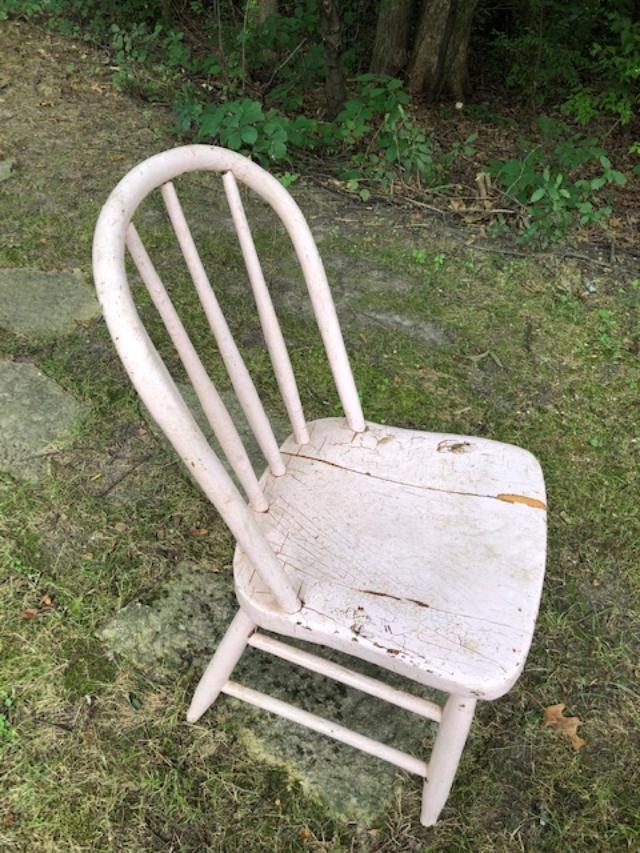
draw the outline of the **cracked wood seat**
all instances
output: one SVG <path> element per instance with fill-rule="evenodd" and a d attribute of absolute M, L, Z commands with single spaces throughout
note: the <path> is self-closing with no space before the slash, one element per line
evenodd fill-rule
<path fill-rule="evenodd" d="M 545 492 L 540 466 L 527 451 L 486 439 L 406 430 L 365 422 L 324 268 L 309 228 L 297 204 L 275 178 L 239 154 L 212 146 L 190 145 L 157 154 L 135 167 L 115 186 L 100 215 L 94 236 L 93 263 L 97 292 L 114 344 L 131 380 L 147 408 L 237 541 L 234 571 L 239 608 L 196 688 L 186 718 L 196 722 L 223 692 L 370 753 L 424 779 L 421 822 L 435 824 L 448 796 L 479 699 L 495 699 L 509 689 L 522 669 L 531 640 L 541 591 L 545 550 Z M 238 349 L 190 231 L 173 181 L 194 170 L 219 174 L 238 239 L 269 356 L 292 429 L 291 437 L 279 447 L 248 369 Z M 253 191 L 271 206 L 286 228 L 298 258 L 345 417 L 306 422 L 294 374 L 244 210 L 239 184 Z M 231 680 L 232 671 L 248 647 L 286 660 L 439 723 L 429 762 Z M 238 400 L 268 466 L 259 479 L 225 403 L 208 374 L 132 221 L 140 203 L 158 188 L 210 330 Z M 129 284 L 125 260 L 127 252 L 147 290 L 238 484 L 233 481 L 207 440 L 142 323 Z M 264 634 L 260 628 L 352 654 L 449 694 L 442 706 Z"/>
<path fill-rule="evenodd" d="M 531 454 L 515 446 L 484 439 L 413 431 L 367 423 L 366 432 L 353 433 L 343 419 L 324 419 L 308 424 L 310 442 L 302 446 L 290 438 L 281 446 L 287 469 L 282 478 L 266 474 L 261 481 L 270 509 L 256 517 L 304 605 L 296 614 L 284 614 L 239 547 L 234 562 L 237 595 L 243 608 L 259 626 L 275 632 L 330 646 L 450 693 L 468 692 L 479 698 L 494 699 L 508 690 L 520 674 L 531 642 L 543 580 L 546 529 L 544 484 L 539 464 Z"/>

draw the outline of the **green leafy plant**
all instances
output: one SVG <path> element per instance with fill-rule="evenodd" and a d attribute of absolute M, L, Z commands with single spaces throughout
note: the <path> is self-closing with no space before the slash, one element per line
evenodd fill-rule
<path fill-rule="evenodd" d="M 289 159 L 291 146 L 310 149 L 315 146 L 319 123 L 302 115 L 292 119 L 273 108 L 265 112 L 260 102 L 249 98 L 218 104 L 209 104 L 203 107 L 196 101 L 187 97 L 178 106 L 175 111 L 178 127 L 183 132 L 188 131 L 192 125 L 196 125 L 196 140 L 216 142 L 237 151 L 243 150 L 256 156 L 258 160 L 279 162 Z"/>
<path fill-rule="evenodd" d="M 428 182 L 434 179 L 438 171 L 434 156 L 434 148 L 423 130 L 414 121 L 408 110 L 410 100 L 400 80 L 366 73 L 357 79 L 358 90 L 355 96 L 347 102 L 336 120 L 335 138 L 351 151 L 351 161 L 360 171 L 363 177 L 387 184 L 399 177 L 415 178 Z"/>
<path fill-rule="evenodd" d="M 501 57 L 507 86 L 516 89 L 535 103 L 539 105 L 579 85 L 588 63 L 584 55 L 584 44 L 588 43 L 600 11 L 599 0 L 584 0 L 579 4 L 568 4 L 562 0 L 525 0 L 517 6 L 517 23 L 515 27 L 496 31 L 492 43 L 496 57 Z"/>
<path fill-rule="evenodd" d="M 626 182 L 625 176 L 613 167 L 603 148 L 595 140 L 568 133 L 565 125 L 545 118 L 541 122 L 545 143 L 533 148 L 523 157 L 491 162 L 487 171 L 498 180 L 507 198 L 519 206 L 522 241 L 546 244 L 560 240 L 574 227 L 605 222 L 611 213 L 611 206 L 604 193 L 611 186 L 623 186 Z"/>
<path fill-rule="evenodd" d="M 299 176 L 298 174 L 286 171 L 280 175 L 279 175 L 278 179 L 283 186 L 287 188 L 291 185 L 298 180 Z"/>
<path fill-rule="evenodd" d="M 575 116 L 579 122 L 585 124 L 598 115 L 605 113 L 615 115 L 622 124 L 628 124 L 635 114 L 640 100 L 640 22 L 634 21 L 629 17 L 616 12 L 611 12 L 606 16 L 611 41 L 607 42 L 603 40 L 595 42 L 592 46 L 591 53 L 595 65 L 594 69 L 596 80 L 593 85 L 579 85 L 564 105 L 565 111 Z"/>
<path fill-rule="evenodd" d="M 0 690 L 0 744 L 4 741 L 12 740 L 16 735 L 15 731 L 10 722 L 10 716 L 13 705 L 13 696 L 4 690 Z"/>
<path fill-rule="evenodd" d="M 233 101 L 223 104 L 211 104 L 204 108 L 199 118 L 199 126 L 196 138 L 200 141 L 206 139 L 210 139 L 218 141 L 223 145 L 235 150 L 240 150 L 244 145 L 253 148 L 259 137 L 259 129 L 265 124 L 265 117 L 261 104 L 257 101 L 246 98 L 238 101 Z"/>
<path fill-rule="evenodd" d="M 0 21 L 19 14 L 25 17 L 31 17 L 41 14 L 48 9 L 49 5 L 48 0 L 0 0 Z"/>
<path fill-rule="evenodd" d="M 361 186 L 361 180 L 357 177 L 352 176 L 348 178 L 345 184 L 347 191 L 357 194 L 361 200 L 366 202 L 370 198 L 371 194 L 370 190 L 366 187 Z M 357 173 L 350 172 L 352 175 Z"/>
<path fill-rule="evenodd" d="M 622 357 L 622 342 L 620 332 L 619 324 L 612 311 L 607 308 L 601 308 L 597 311 L 599 322 L 596 337 L 599 346 L 603 353 L 616 361 Z"/>

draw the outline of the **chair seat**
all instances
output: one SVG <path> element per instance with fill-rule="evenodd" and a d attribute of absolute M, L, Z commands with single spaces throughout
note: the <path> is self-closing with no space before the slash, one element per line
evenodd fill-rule
<path fill-rule="evenodd" d="M 243 610 L 262 628 L 343 651 L 446 692 L 494 699 L 506 692 L 518 678 L 530 646 L 541 593 L 545 562 L 546 514 L 544 481 L 538 462 L 527 450 L 481 438 L 421 432 L 368 423 L 364 433 L 353 433 L 342 419 L 321 419 L 310 424 L 310 444 L 299 445 L 290 437 L 282 446 L 287 472 L 278 478 L 266 472 L 261 481 L 270 507 L 266 513 L 253 513 L 304 603 L 300 612 L 285 615 L 238 546 L 234 562 L 236 590 Z"/>

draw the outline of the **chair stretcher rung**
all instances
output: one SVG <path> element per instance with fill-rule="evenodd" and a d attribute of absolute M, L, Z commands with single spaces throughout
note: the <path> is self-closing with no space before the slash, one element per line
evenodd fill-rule
<path fill-rule="evenodd" d="M 222 689 L 223 693 L 246 702 L 333 738 L 393 764 L 410 773 L 427 778 L 427 763 L 394 748 L 352 730 L 253 689 L 229 680 Z"/>
<path fill-rule="evenodd" d="M 268 636 L 255 632 L 247 642 L 253 647 L 303 667 L 331 678 L 348 686 L 353 687 L 425 718 L 440 722 L 442 717 L 442 709 L 438 704 L 390 686 L 374 678 L 358 673 L 308 652 L 296 648 Z"/>

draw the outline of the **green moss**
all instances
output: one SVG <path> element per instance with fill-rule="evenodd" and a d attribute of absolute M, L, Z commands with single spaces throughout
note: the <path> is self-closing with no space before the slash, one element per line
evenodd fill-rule
<path fill-rule="evenodd" d="M 105 685 L 114 681 L 118 669 L 113 662 L 108 659 L 106 651 L 102 644 L 88 636 L 87 638 L 75 638 L 64 645 L 64 653 L 68 655 L 69 661 L 63 672 L 63 685 L 67 692 L 69 700 L 73 701 L 99 692 Z"/>

